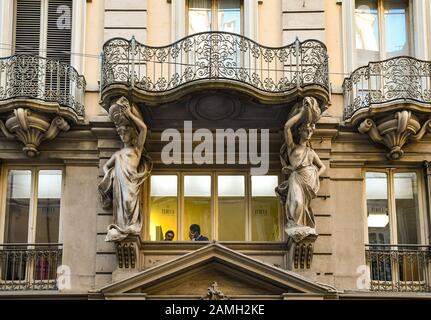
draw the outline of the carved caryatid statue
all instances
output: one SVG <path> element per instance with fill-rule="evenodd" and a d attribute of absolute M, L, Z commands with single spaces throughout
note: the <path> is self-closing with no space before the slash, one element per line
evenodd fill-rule
<path fill-rule="evenodd" d="M 285 230 L 289 238 L 297 243 L 311 235 L 316 235 L 314 214 L 311 208 L 311 201 L 315 198 L 320 187 L 320 183 L 319 178 L 326 168 L 315 151 L 311 148 L 310 139 L 314 131 L 315 126 L 321 115 L 321 111 L 317 102 L 314 98 L 306 97 L 302 102 L 295 107 L 290 118 L 285 122 L 284 130 L 285 142 L 280 151 L 280 156 L 283 169 L 283 173 L 287 175 L 288 179 L 280 184 L 276 189 L 284 207 L 287 223 Z"/>
<path fill-rule="evenodd" d="M 109 109 L 109 116 L 114 123 L 117 131 L 124 145 L 122 149 L 114 153 L 104 166 L 103 169 L 105 174 L 103 179 L 99 185 L 99 192 L 103 207 L 108 208 L 113 207 L 114 223 L 108 226 L 108 233 L 106 237 L 106 241 L 119 241 L 131 234 L 140 234 L 142 228 L 141 197 L 141 188 L 144 181 L 150 174 L 152 167 L 152 163 L 144 148 L 144 144 L 146 139 L 147 127 L 137 109 L 131 106 L 126 98 L 122 97 L 115 102 Z"/>

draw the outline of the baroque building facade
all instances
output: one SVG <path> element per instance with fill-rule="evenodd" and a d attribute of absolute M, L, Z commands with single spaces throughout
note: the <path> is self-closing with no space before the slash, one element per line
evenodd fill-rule
<path fill-rule="evenodd" d="M 0 298 L 161 299 L 277 299 L 430 298 L 431 128 L 431 4 L 429 0 L 261 0 L 1 0 L 0 11 Z"/>

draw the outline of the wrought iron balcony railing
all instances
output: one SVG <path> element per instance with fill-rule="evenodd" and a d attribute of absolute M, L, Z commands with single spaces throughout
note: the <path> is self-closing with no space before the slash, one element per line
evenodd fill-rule
<path fill-rule="evenodd" d="M 57 290 L 57 268 L 61 265 L 62 257 L 62 244 L 0 244 L 0 291 L 40 290 Z"/>
<path fill-rule="evenodd" d="M 431 246 L 407 245 L 392 245 L 375 244 L 366 246 L 366 261 L 370 271 L 370 290 L 375 291 L 408 292 L 431 292 L 431 287 L 430 276 Z"/>
<path fill-rule="evenodd" d="M 112 85 L 124 85 L 130 88 L 141 90 L 148 94 L 165 93 L 192 83 L 198 82 L 202 83 L 227 81 L 231 84 L 241 84 L 260 92 L 267 93 L 284 93 L 309 86 L 317 86 L 329 93 L 328 66 L 327 50 L 324 44 L 316 40 L 309 40 L 302 42 L 298 40 L 291 44 L 283 47 L 275 48 L 263 46 L 241 35 L 224 32 L 205 32 L 191 35 L 167 46 L 159 47 L 147 46 L 136 41 L 119 38 L 110 39 L 103 47 L 102 78 L 101 84 L 102 92 Z"/>
<path fill-rule="evenodd" d="M 422 105 L 431 103 L 431 62 L 419 60 L 411 57 L 401 56 L 378 62 L 371 62 L 366 66 L 361 67 L 352 72 L 350 77 L 345 79 L 343 86 L 345 101 L 345 110 L 344 115 L 345 121 L 349 119 L 359 110 L 367 108 L 376 105 L 385 105 L 393 103 L 410 103 Z"/>
<path fill-rule="evenodd" d="M 84 78 L 71 66 L 62 62 L 28 54 L 21 54 L 8 57 L 0 58 L 0 102 L 8 100 L 21 98 L 42 100 L 40 101 L 57 103 L 62 107 L 66 108 L 80 116 L 84 116 L 84 98 L 86 83 Z"/>

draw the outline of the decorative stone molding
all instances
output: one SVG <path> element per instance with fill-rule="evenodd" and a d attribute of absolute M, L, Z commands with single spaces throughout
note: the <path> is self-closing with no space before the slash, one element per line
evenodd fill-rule
<path fill-rule="evenodd" d="M 135 269 L 137 265 L 138 248 L 135 242 L 117 242 L 116 245 L 116 249 L 118 265 L 118 268 L 123 269 Z"/>
<path fill-rule="evenodd" d="M 388 159 L 393 160 L 398 160 L 403 156 L 404 152 L 402 149 L 405 144 L 409 142 L 418 142 L 426 133 L 431 132 L 431 119 L 426 120 L 422 125 L 419 118 L 410 111 L 402 110 L 388 115 L 376 120 L 369 118 L 365 119 L 358 127 L 358 131 L 363 134 L 368 134 L 374 142 L 384 145 L 391 150 L 387 155 Z"/>
<path fill-rule="evenodd" d="M 227 298 L 224 293 L 219 289 L 218 284 L 218 283 L 214 281 L 208 288 L 208 290 L 207 295 L 202 299 L 205 300 L 228 300 L 228 296 Z"/>
<path fill-rule="evenodd" d="M 295 269 L 310 269 L 314 250 L 314 244 L 317 238 L 317 235 L 311 235 L 297 243 L 293 243 L 290 249 L 293 253 L 293 265 Z"/>
<path fill-rule="evenodd" d="M 10 114 L 5 123 L 0 120 L 0 129 L 7 139 L 17 139 L 24 144 L 23 151 L 29 157 L 36 157 L 39 153 L 38 148 L 43 141 L 54 139 L 60 131 L 68 131 L 70 127 L 66 120 L 60 116 L 56 116 L 52 119 L 47 116 L 38 113 L 25 108 L 17 108 Z"/>

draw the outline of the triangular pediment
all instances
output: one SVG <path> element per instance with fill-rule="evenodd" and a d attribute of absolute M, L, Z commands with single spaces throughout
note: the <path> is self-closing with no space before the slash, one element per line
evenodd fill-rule
<path fill-rule="evenodd" d="M 308 295 L 326 297 L 336 297 L 336 291 L 328 286 L 313 282 L 295 273 L 265 263 L 228 248 L 216 242 L 167 262 L 145 270 L 123 280 L 101 288 L 98 292 L 106 297 L 123 295 L 128 296 L 137 296 L 141 295 L 147 298 L 167 298 L 171 297 L 196 298 L 205 297 L 210 286 L 215 282 L 225 296 L 233 298 L 248 297 L 265 297 L 280 298 L 287 295 Z"/>

